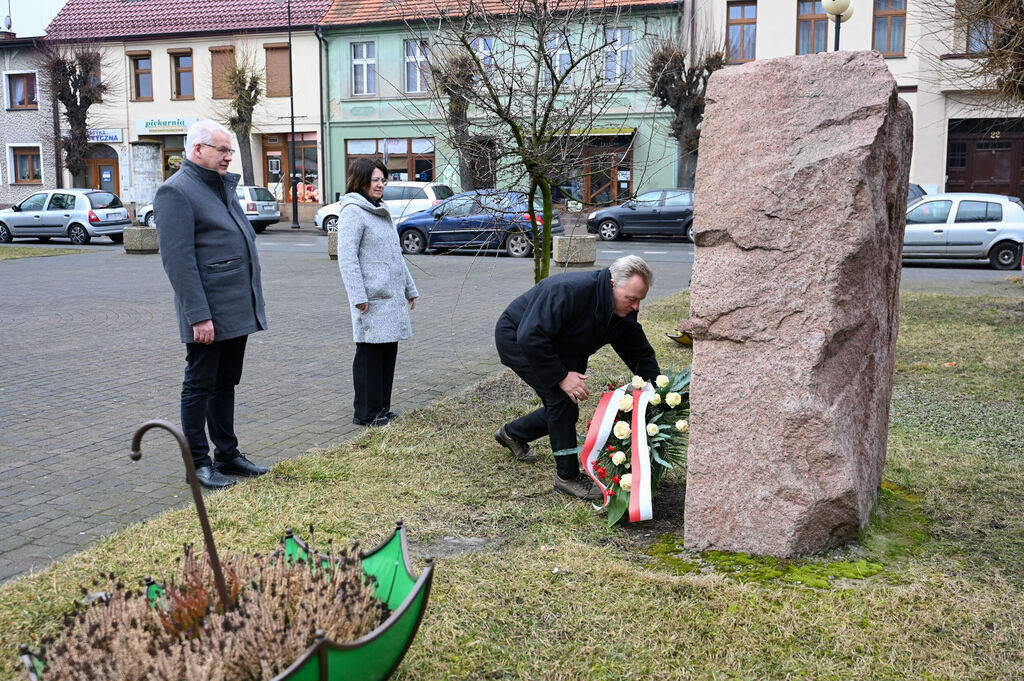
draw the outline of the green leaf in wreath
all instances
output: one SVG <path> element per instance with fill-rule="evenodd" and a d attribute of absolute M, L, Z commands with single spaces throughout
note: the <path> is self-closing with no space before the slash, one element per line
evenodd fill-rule
<path fill-rule="evenodd" d="M 554 457 L 567 456 L 578 456 L 582 450 L 583 446 L 582 445 L 572 448 L 568 448 L 556 451 L 552 453 Z"/>
<path fill-rule="evenodd" d="M 615 493 L 608 502 L 608 527 L 614 526 L 623 515 L 628 508 L 628 494 L 620 489 L 618 485 L 614 485 L 613 490 Z"/>

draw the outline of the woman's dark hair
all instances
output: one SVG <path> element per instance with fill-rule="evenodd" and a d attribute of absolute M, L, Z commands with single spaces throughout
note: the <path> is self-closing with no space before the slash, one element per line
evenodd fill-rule
<path fill-rule="evenodd" d="M 354 192 L 359 193 L 369 198 L 369 190 L 374 169 L 380 169 L 384 174 L 385 180 L 388 176 L 388 171 L 385 165 L 381 160 L 374 158 L 360 157 L 351 162 L 348 169 L 346 181 L 346 192 L 350 193 Z"/>

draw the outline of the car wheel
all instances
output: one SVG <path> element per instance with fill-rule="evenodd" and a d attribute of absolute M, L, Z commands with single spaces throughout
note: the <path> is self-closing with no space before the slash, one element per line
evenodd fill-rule
<path fill-rule="evenodd" d="M 693 227 L 692 221 L 686 225 L 684 232 L 685 238 L 692 243 L 694 242 Z"/>
<path fill-rule="evenodd" d="M 612 241 L 617 239 L 620 236 L 621 232 L 619 225 L 614 220 L 608 219 L 601 222 L 598 226 L 598 234 L 602 240 Z"/>
<path fill-rule="evenodd" d="M 997 269 L 1004 270 L 1017 269 L 1020 265 L 1020 256 L 1022 245 L 1014 242 L 1002 242 L 995 245 L 989 253 L 989 259 L 992 266 Z"/>
<path fill-rule="evenodd" d="M 156 228 L 156 221 L 154 212 L 149 212 L 145 217 L 145 222 L 146 226 L 152 228 Z"/>
<path fill-rule="evenodd" d="M 426 249 L 426 239 L 422 232 L 416 229 L 411 228 L 402 232 L 400 236 L 400 242 L 403 253 L 410 254 L 422 254 Z"/>
<path fill-rule="evenodd" d="M 330 216 L 325 218 L 323 222 L 323 227 L 325 232 L 337 231 L 338 216 Z"/>
<path fill-rule="evenodd" d="M 8 226 L 4 223 L 0 223 L 0 243 L 10 243 L 13 237 L 10 230 Z"/>
<path fill-rule="evenodd" d="M 123 243 L 124 237 L 122 232 L 117 234 L 113 234 L 107 235 L 113 243 L 118 244 Z"/>
<path fill-rule="evenodd" d="M 41 237 L 36 237 L 36 240 L 41 243 L 48 243 L 51 239 L 51 237 L 45 236 Z"/>
<path fill-rule="evenodd" d="M 263 233 L 266 228 L 266 225 L 257 225 L 253 224 L 254 233 L 259 234 Z"/>
<path fill-rule="evenodd" d="M 506 237 L 505 246 L 505 251 L 511 257 L 525 258 L 531 255 L 533 250 L 533 244 L 531 235 L 523 231 L 516 231 L 511 233 Z"/>
<path fill-rule="evenodd" d="M 69 227 L 68 236 L 73 244 L 80 245 L 85 245 L 90 243 L 91 237 L 86 229 L 80 225 L 76 224 Z"/>

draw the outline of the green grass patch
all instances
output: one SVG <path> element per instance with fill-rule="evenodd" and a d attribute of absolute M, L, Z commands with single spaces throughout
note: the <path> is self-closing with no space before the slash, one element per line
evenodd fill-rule
<path fill-rule="evenodd" d="M 47 248 L 30 247 L 7 245 L 0 245 L 0 260 L 7 260 L 24 258 L 76 254 L 87 252 L 81 249 Z"/>
<path fill-rule="evenodd" d="M 782 560 L 714 552 L 691 553 L 682 546 L 684 480 L 670 474 L 661 483 L 652 522 L 609 529 L 590 506 L 552 492 L 553 460 L 544 440 L 537 465 L 516 464 L 491 438 L 496 425 L 538 403 L 530 390 L 507 372 L 329 450 L 280 463 L 269 475 L 206 497 L 220 551 L 268 552 L 286 528 L 315 525 L 319 543 L 333 536 L 337 547 L 359 539 L 369 549 L 391 532 L 395 518 L 404 517 L 418 569 L 426 555 L 438 556 L 433 592 L 422 627 L 396 678 L 407 680 L 467 679 L 646 680 L 707 679 L 1018 679 L 1024 677 L 1024 458 L 1019 442 L 1024 413 L 1021 391 L 1024 330 L 1016 300 L 904 295 L 887 463 L 875 512 L 856 543 L 816 557 Z M 137 524 L 43 571 L 0 587 L 0 679 L 18 679 L 16 645 L 54 632 L 62 612 L 97 571 L 114 572 L 132 585 L 148 574 L 164 576 L 185 542 L 202 542 L 194 511 L 186 507 Z M 641 319 L 663 365 L 689 366 L 692 351 L 664 337 L 688 311 L 688 298 L 682 293 L 646 307 Z M 623 379 L 624 369 L 610 351 L 601 351 L 590 367 L 592 384 Z"/>

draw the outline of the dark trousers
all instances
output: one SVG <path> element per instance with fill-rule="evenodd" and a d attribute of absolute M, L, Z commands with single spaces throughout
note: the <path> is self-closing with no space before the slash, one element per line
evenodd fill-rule
<path fill-rule="evenodd" d="M 387 414 L 391 409 L 391 398 L 398 343 L 357 343 L 353 365 L 354 407 L 354 417 L 361 421 L 370 422 Z"/>
<path fill-rule="evenodd" d="M 514 439 L 529 442 L 548 435 L 552 452 L 577 447 L 576 425 L 579 415 L 579 408 L 557 385 L 552 389 L 543 384 L 529 366 L 517 364 L 509 367 L 537 393 L 543 403 L 542 407 L 505 425 L 505 433 Z M 558 475 L 564 479 L 576 478 L 580 471 L 577 456 L 556 456 L 556 468 Z"/>
<path fill-rule="evenodd" d="M 216 341 L 208 345 L 199 343 L 188 343 L 186 359 L 187 364 L 181 394 L 181 415 L 182 429 L 191 449 L 195 467 L 212 465 L 206 429 L 214 445 L 214 455 L 218 461 L 226 461 L 238 456 L 238 441 L 234 431 L 234 391 L 241 378 L 247 335 L 223 341 Z"/>

